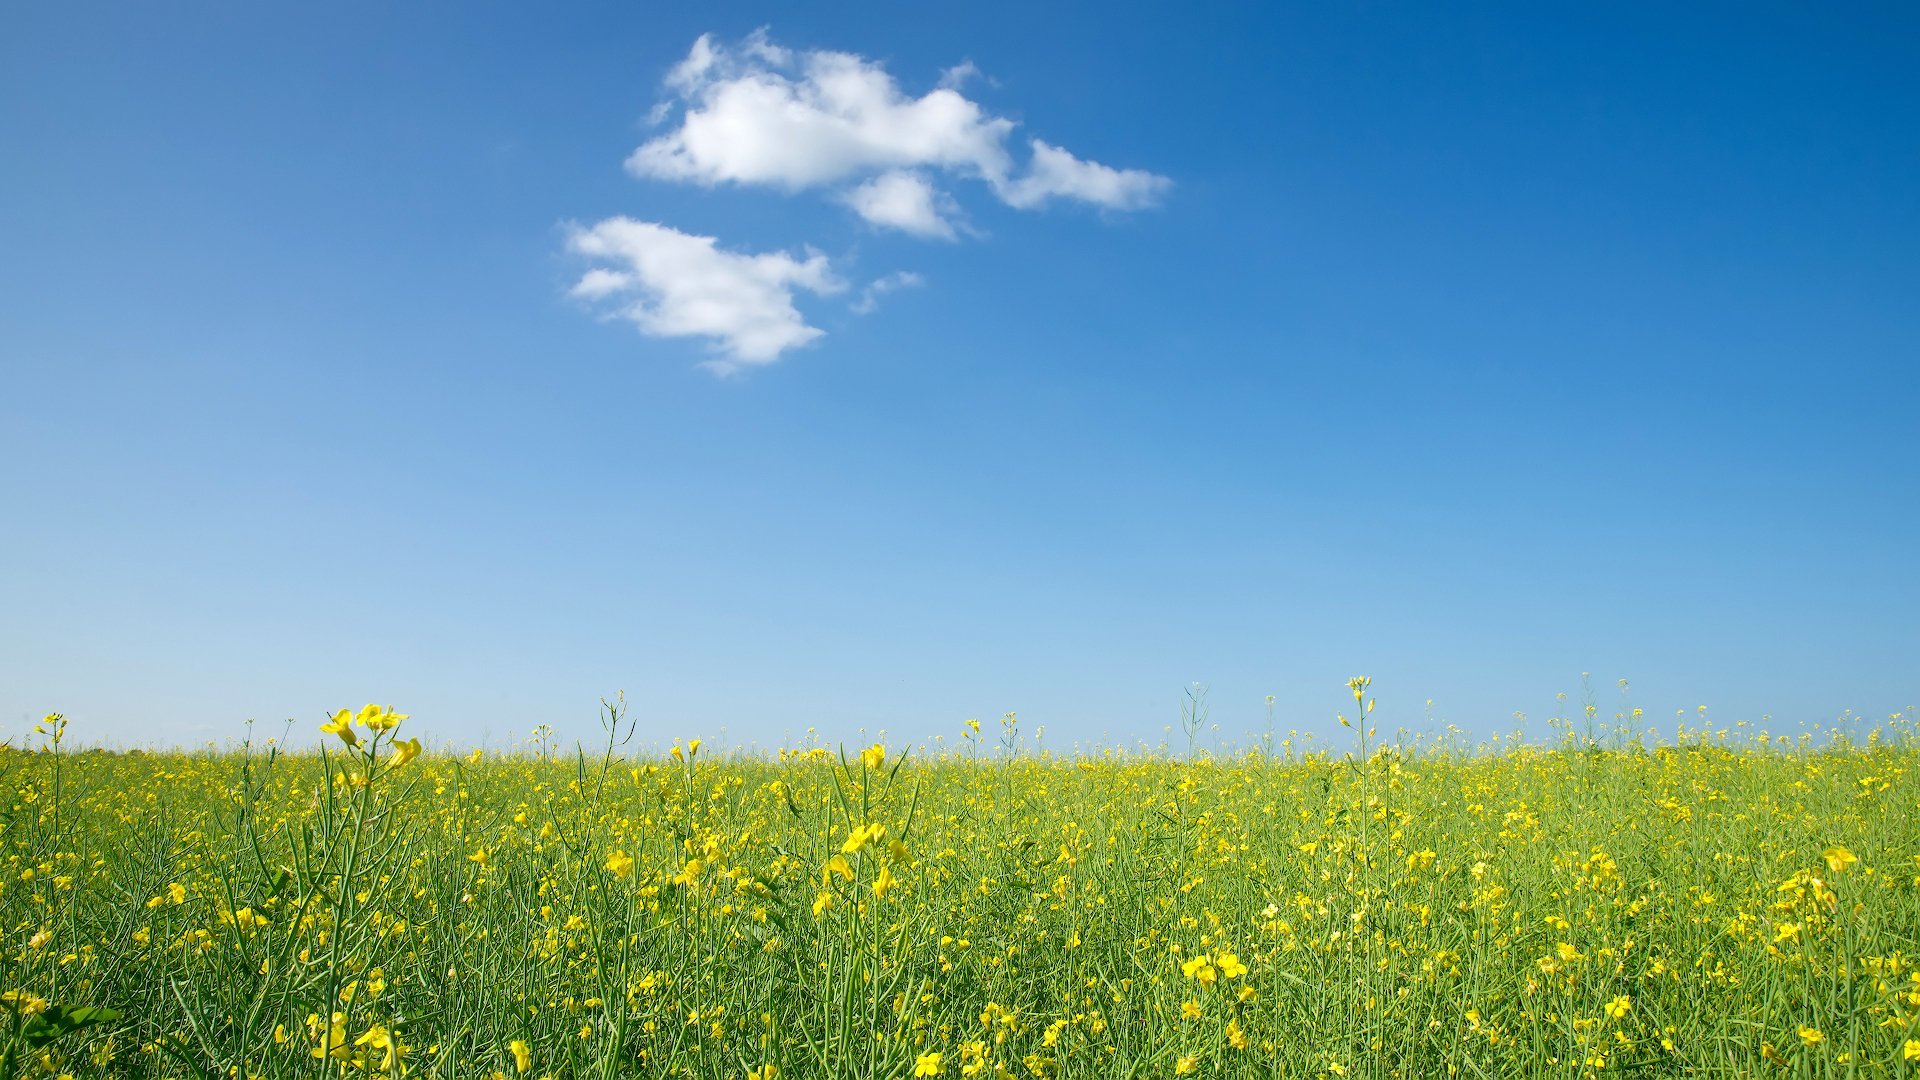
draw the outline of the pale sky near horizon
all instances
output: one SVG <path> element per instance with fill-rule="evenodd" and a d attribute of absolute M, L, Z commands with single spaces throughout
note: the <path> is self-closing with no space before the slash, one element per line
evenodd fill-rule
<path fill-rule="evenodd" d="M 308 735 L 332 708 L 391 701 L 429 743 L 509 743 L 539 723 L 590 736 L 598 697 L 626 690 L 648 741 L 923 740 L 1014 709 L 1052 745 L 1159 742 L 1190 682 L 1208 683 L 1219 739 L 1256 737 L 1273 694 L 1279 724 L 1336 739 L 1349 675 L 1372 675 L 1380 726 L 1534 733 L 1590 671 L 1604 718 L 1623 676 L 1657 727 L 1684 711 L 1787 728 L 1920 704 L 1920 449 L 1920 9 L 1899 5 L 1333 5 L 218 5 L 16 5 L 0 16 L 0 739 L 59 709 L 89 743 L 188 744 L 238 737 L 247 718 Z"/>

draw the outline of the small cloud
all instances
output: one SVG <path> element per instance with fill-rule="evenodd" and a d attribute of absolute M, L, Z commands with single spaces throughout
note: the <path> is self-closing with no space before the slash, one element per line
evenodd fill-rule
<path fill-rule="evenodd" d="M 1003 203 L 1031 210 L 1054 200 L 1075 200 L 1118 211 L 1151 207 L 1172 184 L 1165 176 L 1088 161 L 1039 139 L 1030 139 L 1025 167 L 1007 147 L 1016 122 L 992 114 L 960 91 L 979 71 L 970 61 L 944 71 L 939 87 L 917 98 L 906 94 L 882 65 L 856 54 L 819 50 L 796 52 L 773 43 L 763 29 L 732 49 L 704 34 L 664 81 L 679 123 L 642 144 L 626 159 L 627 170 L 640 177 L 709 185 L 762 185 L 794 190 L 825 187 L 857 209 L 885 195 L 919 198 L 917 206 L 888 201 L 870 221 L 926 236 L 952 238 L 951 214 L 934 201 L 931 174 L 982 181 Z M 908 213 L 909 226 L 885 214 Z"/>
<path fill-rule="evenodd" d="M 695 337 L 709 339 L 717 357 L 706 366 L 722 374 L 776 360 L 787 350 L 811 343 L 825 332 L 807 324 L 793 303 L 796 290 L 828 296 L 846 290 L 824 255 L 809 251 L 804 259 L 784 252 L 745 254 L 721 250 L 715 238 L 687 234 L 660 224 L 616 216 L 568 233 L 567 248 L 574 253 L 613 265 L 589 268 L 569 292 L 580 300 L 609 304 L 609 314 L 633 323 L 645 335 L 657 337 Z"/>
<path fill-rule="evenodd" d="M 1133 210 L 1153 206 L 1172 184 L 1167 178 L 1139 170 L 1121 170 L 1077 158 L 1069 152 L 1038 139 L 1032 139 L 1032 163 L 1026 175 L 1001 187 L 999 193 L 1009 205 L 1025 209 L 1037 207 L 1051 198 L 1071 198 L 1114 210 Z"/>
<path fill-rule="evenodd" d="M 900 289 L 921 287 L 926 283 L 923 276 L 913 271 L 898 271 L 873 281 L 864 288 L 858 298 L 849 307 L 856 314 L 868 314 L 877 309 L 880 297 Z"/>
<path fill-rule="evenodd" d="M 972 60 L 967 60 L 943 71 L 938 82 L 938 86 L 945 89 L 956 90 L 962 89 L 969 80 L 986 78 Z"/>
<path fill-rule="evenodd" d="M 915 172 L 898 170 L 885 173 L 843 194 L 840 198 L 865 220 L 877 226 L 896 229 L 920 237 L 954 240 L 957 234 L 950 217 L 958 215 L 958 208 L 951 198 L 938 190 L 923 176 Z"/>
<path fill-rule="evenodd" d="M 571 295 L 581 299 L 598 300 L 634 287 L 636 280 L 634 275 L 602 268 L 594 268 L 587 271 L 570 291 Z"/>

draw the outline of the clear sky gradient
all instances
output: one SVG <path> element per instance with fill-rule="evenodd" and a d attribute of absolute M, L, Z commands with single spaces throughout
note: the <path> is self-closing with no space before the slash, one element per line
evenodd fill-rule
<path fill-rule="evenodd" d="M 597 697 L 626 689 L 648 739 L 927 738 L 1014 709 L 1052 744 L 1159 742 L 1189 682 L 1209 683 L 1221 739 L 1257 733 L 1273 693 L 1280 725 L 1332 735 L 1350 674 L 1373 675 L 1382 727 L 1450 722 L 1480 736 L 1540 722 L 1591 671 L 1607 714 L 1620 676 L 1655 722 L 1704 704 L 1720 724 L 1768 716 L 1781 729 L 1920 702 L 1920 10 L 1908 5 L 969 5 L 13 4 L 0 17 L 0 735 L 58 709 L 92 742 L 194 744 L 295 717 L 304 742 L 326 709 L 392 701 L 431 742 L 507 744 L 538 723 L 591 733 Z M 643 144 L 671 147 L 740 86 L 812 93 L 806 65 L 826 51 L 893 80 L 881 105 L 964 102 L 974 110 L 935 151 L 911 109 L 869 142 L 834 146 L 778 108 L 706 149 L 628 165 Z M 630 261 L 581 249 L 598 222 L 653 224 Z M 723 59 L 677 92 L 666 83 L 704 34 Z M 922 197 L 859 209 L 857 187 L 886 174 Z M 1049 173 L 1031 139 L 1072 155 Z M 839 161 L 828 181 L 779 170 Z"/>

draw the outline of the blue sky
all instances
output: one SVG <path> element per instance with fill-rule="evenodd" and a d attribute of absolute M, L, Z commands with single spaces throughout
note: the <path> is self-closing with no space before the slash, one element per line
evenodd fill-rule
<path fill-rule="evenodd" d="M 925 738 L 1014 709 L 1053 744 L 1159 741 L 1190 681 L 1208 683 L 1222 739 L 1257 733 L 1272 693 L 1281 726 L 1332 734 L 1349 674 L 1371 674 L 1384 727 L 1450 722 L 1479 735 L 1539 722 L 1591 671 L 1607 713 L 1620 676 L 1655 722 L 1704 704 L 1719 723 L 1770 715 L 1777 729 L 1920 701 L 1920 459 L 1914 432 L 1920 393 L 1920 14 L 1909 7 L 1364 5 L 1160 7 L 994 5 L 17 5 L 0 18 L 0 733 L 58 708 L 92 741 L 190 744 L 374 699 L 403 707 L 432 741 L 505 744 L 539 723 L 590 733 L 597 697 L 625 688 L 650 739 Z"/>

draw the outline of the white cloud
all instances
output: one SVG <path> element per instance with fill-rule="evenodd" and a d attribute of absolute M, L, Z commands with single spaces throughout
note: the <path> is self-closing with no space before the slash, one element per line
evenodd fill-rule
<path fill-rule="evenodd" d="M 977 70 L 969 61 L 943 73 L 940 86 L 919 97 L 908 96 L 881 65 L 855 54 L 829 51 L 794 52 L 773 44 L 762 31 L 733 49 L 704 34 L 665 80 L 679 113 L 678 125 L 641 145 L 627 160 L 628 170 L 642 177 L 705 184 L 768 185 L 787 189 L 840 188 L 839 197 L 872 221 L 927 236 L 952 236 L 951 214 L 941 211 L 929 173 L 983 181 L 1003 203 L 1027 210 L 1054 200 L 1075 200 L 1118 211 L 1152 206 L 1171 186 L 1170 180 L 1145 171 L 1113 169 L 1034 138 L 1024 169 L 1007 147 L 1016 123 L 990 113 L 958 90 Z"/>
<path fill-rule="evenodd" d="M 911 171 L 897 170 L 884 173 L 843 194 L 840 198 L 865 220 L 877 226 L 897 229 L 916 236 L 953 240 L 957 235 L 951 217 L 959 213 L 951 197 L 939 191 L 923 175 Z"/>
<path fill-rule="evenodd" d="M 938 85 L 946 89 L 959 90 L 971 79 L 986 78 L 972 60 L 967 60 L 959 64 L 942 71 Z"/>
<path fill-rule="evenodd" d="M 885 294 L 906 288 L 917 288 L 926 284 L 923 276 L 913 271 L 898 271 L 875 280 L 863 289 L 858 299 L 850 307 L 855 314 L 868 314 L 877 309 L 879 298 Z"/>
<path fill-rule="evenodd" d="M 1069 152 L 1038 139 L 1032 139 L 1032 163 L 1027 174 L 1008 184 L 1000 191 L 1001 197 L 1011 205 L 1022 208 L 1036 207 L 1052 198 L 1072 198 L 1115 210 L 1134 210 L 1154 205 L 1171 183 L 1167 178 L 1139 170 L 1121 170 L 1077 158 Z"/>
<path fill-rule="evenodd" d="M 610 313 L 634 323 L 644 335 L 660 337 L 697 337 L 710 339 L 717 357 L 708 366 L 723 373 L 776 360 L 783 352 L 818 339 L 824 332 L 808 324 L 793 304 L 796 289 L 828 296 L 845 290 L 825 255 L 809 252 L 803 259 L 784 252 L 741 254 L 720 249 L 715 238 L 692 235 L 659 224 L 619 216 L 569 230 L 568 250 L 605 264 L 588 269 L 570 291 L 578 299 L 611 304 Z"/>
<path fill-rule="evenodd" d="M 969 60 L 941 72 L 936 86 L 917 98 L 903 91 L 883 65 L 846 52 L 789 50 L 758 31 L 731 47 L 703 34 L 662 80 L 668 95 L 645 118 L 655 133 L 629 155 L 625 168 L 636 176 L 710 186 L 733 184 L 822 191 L 875 227 L 948 242 L 975 232 L 949 187 L 974 180 L 1007 206 L 1027 211 L 1073 201 L 1117 212 L 1155 205 L 1172 186 L 1166 176 L 1089 161 L 1039 138 L 1014 139 L 1015 121 L 993 114 L 961 91 L 977 81 L 995 85 Z M 622 216 L 568 229 L 566 247 L 589 262 L 569 293 L 651 336 L 703 338 L 715 357 L 705 365 L 722 373 L 768 363 L 823 336 L 794 304 L 798 293 L 832 296 L 849 290 L 828 257 L 815 251 L 749 253 L 723 249 L 716 239 Z M 871 280 L 848 304 L 854 313 L 871 313 L 889 293 L 925 285 L 919 273 L 899 271 Z"/>

